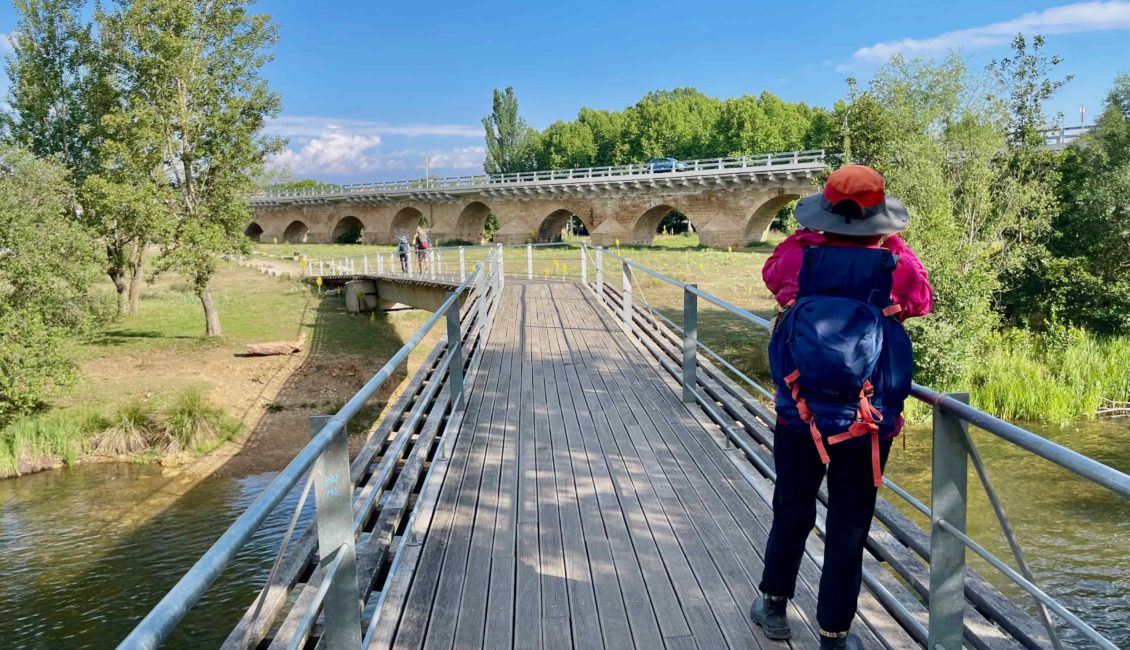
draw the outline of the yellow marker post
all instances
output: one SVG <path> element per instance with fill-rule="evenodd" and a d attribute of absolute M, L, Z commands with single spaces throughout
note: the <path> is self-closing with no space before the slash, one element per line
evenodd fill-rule
<path fill-rule="evenodd" d="M 323 282 L 323 280 L 321 276 L 317 276 L 315 280 L 315 284 L 317 285 L 318 289 L 318 293 L 321 294 L 321 289 Z"/>

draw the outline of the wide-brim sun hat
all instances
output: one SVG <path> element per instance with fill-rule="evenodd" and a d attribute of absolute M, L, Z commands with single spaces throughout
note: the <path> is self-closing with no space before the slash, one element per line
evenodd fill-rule
<path fill-rule="evenodd" d="M 859 236 L 888 235 L 906 230 L 908 223 L 908 215 L 905 205 L 896 198 L 886 196 L 883 177 L 875 170 L 865 165 L 847 165 L 833 172 L 828 178 L 823 192 L 807 196 L 797 201 L 795 217 L 802 226 L 814 230 L 837 234 Z"/>

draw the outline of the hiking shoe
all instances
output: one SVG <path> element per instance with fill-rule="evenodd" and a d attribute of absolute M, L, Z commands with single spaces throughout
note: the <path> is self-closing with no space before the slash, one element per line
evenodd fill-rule
<path fill-rule="evenodd" d="M 757 598 L 751 607 L 750 616 L 753 622 L 762 628 L 766 636 L 772 640 L 788 640 L 791 636 L 791 631 L 786 616 L 787 599 L 761 596 Z"/>
<path fill-rule="evenodd" d="M 860 639 L 857 635 L 850 633 L 834 636 L 828 636 L 828 634 L 821 629 L 819 650 L 863 650 L 863 645 Z"/>

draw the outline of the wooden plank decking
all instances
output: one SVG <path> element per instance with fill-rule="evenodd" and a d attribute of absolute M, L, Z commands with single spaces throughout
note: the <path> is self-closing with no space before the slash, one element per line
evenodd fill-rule
<path fill-rule="evenodd" d="M 566 283 L 514 283 L 507 285 L 478 369 L 468 380 L 466 411 L 450 442 L 445 471 L 434 473 L 417 506 L 416 530 L 426 531 L 389 577 L 373 647 L 418 648 L 661 648 L 765 648 L 786 646 L 766 641 L 747 616 L 762 569 L 761 555 L 771 519 L 767 483 L 753 479 L 746 459 L 727 446 L 721 433 L 697 407 L 684 405 L 652 355 L 642 354 L 588 290 Z M 790 613 L 796 649 L 816 647 L 815 594 L 819 541 L 813 538 Z M 874 607 L 855 627 L 868 647 L 902 647 L 909 638 L 878 639 L 871 629 L 902 629 Z"/>

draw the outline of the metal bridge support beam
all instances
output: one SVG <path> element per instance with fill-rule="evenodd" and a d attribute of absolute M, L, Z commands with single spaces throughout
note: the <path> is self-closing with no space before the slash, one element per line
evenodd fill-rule
<path fill-rule="evenodd" d="M 467 276 L 466 271 L 466 264 L 465 251 L 462 245 L 459 249 L 459 257 L 460 281 L 464 280 Z"/>
<path fill-rule="evenodd" d="M 622 272 L 623 324 L 627 332 L 631 333 L 633 329 L 632 314 L 632 271 L 630 266 L 626 261 L 622 261 Z"/>
<path fill-rule="evenodd" d="M 939 525 L 939 520 L 943 520 L 961 532 L 966 532 L 967 484 L 967 452 L 965 444 L 968 424 L 955 416 L 935 407 L 933 413 L 933 433 L 930 580 L 928 649 L 958 650 L 962 648 L 963 635 L 965 548 L 963 542 Z M 968 393 L 953 393 L 948 396 L 968 404 Z"/>
<path fill-rule="evenodd" d="M 532 245 L 527 244 L 526 248 L 527 264 L 527 279 L 532 280 L 533 278 L 533 264 Z"/>
<path fill-rule="evenodd" d="M 331 442 L 315 462 L 312 472 L 315 491 L 319 558 L 321 566 L 328 566 L 338 548 L 343 555 L 339 568 L 334 576 L 324 601 L 324 642 L 328 650 L 353 650 L 361 646 L 361 617 L 360 594 L 358 589 L 352 505 L 352 484 L 349 465 L 347 425 L 343 423 Z M 333 419 L 328 416 L 313 416 L 308 420 L 311 436 L 317 435 Z"/>
<path fill-rule="evenodd" d="M 369 263 L 368 258 L 369 257 L 365 256 L 362 258 L 363 268 L 363 273 L 365 274 L 369 274 Z"/>
<path fill-rule="evenodd" d="M 600 304 L 602 305 L 605 303 L 604 290 L 603 260 L 603 247 L 597 245 L 595 258 L 596 264 L 596 290 Z"/>
<path fill-rule="evenodd" d="M 697 344 L 698 308 L 697 295 L 691 289 L 698 286 L 689 284 L 684 287 L 683 328 L 684 332 L 682 350 L 682 370 L 683 402 L 690 403 L 695 403 L 695 389 L 697 382 Z"/>
<path fill-rule="evenodd" d="M 448 352 L 450 356 L 449 371 L 449 379 L 451 408 L 453 412 L 462 405 L 464 380 L 464 363 L 461 339 L 460 318 L 460 304 L 459 300 L 453 300 L 446 311 L 448 346 Z M 454 291 L 447 294 L 449 299 L 455 296 Z"/>

